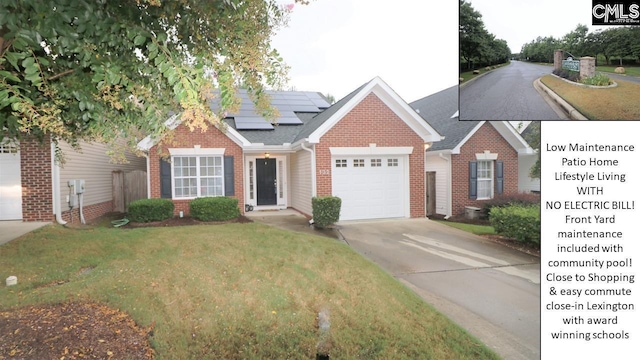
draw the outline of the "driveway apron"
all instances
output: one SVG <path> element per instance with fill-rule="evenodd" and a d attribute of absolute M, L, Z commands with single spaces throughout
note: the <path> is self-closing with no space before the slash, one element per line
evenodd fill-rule
<path fill-rule="evenodd" d="M 340 224 L 342 234 L 351 247 L 380 266 L 413 290 L 425 300 L 493 349 L 505 359 L 540 359 L 540 267 L 539 258 L 522 253 L 478 236 L 426 219 L 403 219 L 389 221 L 345 222 Z"/>

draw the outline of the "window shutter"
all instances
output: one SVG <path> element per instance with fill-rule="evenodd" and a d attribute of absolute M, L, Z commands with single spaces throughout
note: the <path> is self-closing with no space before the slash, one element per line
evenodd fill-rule
<path fill-rule="evenodd" d="M 504 189 L 504 168 L 503 161 L 496 161 L 496 193 L 498 194 L 502 194 Z"/>
<path fill-rule="evenodd" d="M 225 196 L 235 196 L 234 170 L 234 156 L 224 156 L 224 188 L 225 186 L 224 193 Z"/>
<path fill-rule="evenodd" d="M 477 199 L 477 162 L 475 161 L 470 161 L 469 164 L 469 198 L 474 200 Z"/>
<path fill-rule="evenodd" d="M 171 179 L 171 163 L 165 160 L 160 159 L 160 182 L 161 198 L 172 198 Z"/>

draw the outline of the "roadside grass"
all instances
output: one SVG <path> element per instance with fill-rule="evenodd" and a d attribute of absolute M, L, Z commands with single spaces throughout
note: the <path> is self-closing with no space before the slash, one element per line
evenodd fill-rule
<path fill-rule="evenodd" d="M 477 235 L 495 235 L 496 233 L 493 227 L 489 225 L 480 225 L 454 222 L 443 220 L 434 220 L 443 224 Z"/>
<path fill-rule="evenodd" d="M 481 71 L 480 72 L 480 74 L 473 74 L 473 70 L 462 72 L 459 75 L 460 79 L 461 78 L 465 80 L 459 84 L 463 84 L 476 77 L 487 72 L 488 72 L 484 67 L 477 70 Z M 497 65 L 494 65 L 499 68 L 499 67 L 503 67 L 510 64 L 510 62 L 509 62 Z"/>
<path fill-rule="evenodd" d="M 255 223 L 159 228 L 115 229 L 111 228 L 69 229 L 58 226 L 49 226 L 0 247 L 0 278 L 16 275 L 19 285 L 0 288 L 0 309 L 7 310 L 29 305 L 88 300 L 99 301 L 130 314 L 139 325 L 155 327 L 151 342 L 160 359 L 209 358 L 315 358 L 318 340 L 317 313 L 326 308 L 330 313 L 330 354 L 332 358 L 437 359 L 498 359 L 497 355 L 427 304 L 389 275 L 345 245 L 326 238 L 281 230 Z"/>
<path fill-rule="evenodd" d="M 640 67 L 638 67 L 624 66 L 625 70 L 625 75 L 632 76 L 640 77 Z M 600 71 L 604 72 L 615 73 L 615 68 L 618 66 L 597 66 L 595 71 Z"/>
<path fill-rule="evenodd" d="M 591 120 L 635 120 L 640 119 L 640 101 L 638 101 L 640 94 L 640 84 L 614 79 L 618 84 L 616 88 L 598 89 L 576 86 L 554 77 L 550 75 L 546 75 L 541 78 L 542 82 L 557 94 L 577 109 L 581 113 Z"/>

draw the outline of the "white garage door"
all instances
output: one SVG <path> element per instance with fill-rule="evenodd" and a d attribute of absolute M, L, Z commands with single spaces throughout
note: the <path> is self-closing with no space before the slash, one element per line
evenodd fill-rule
<path fill-rule="evenodd" d="M 20 167 L 20 157 L 17 145 L 6 143 L 0 143 L 0 220 L 17 220 L 22 219 L 22 195 Z"/>
<path fill-rule="evenodd" d="M 376 219 L 405 217 L 409 216 L 408 207 L 408 194 L 407 187 L 408 182 L 405 166 L 408 166 L 406 156 L 332 156 L 332 176 L 333 194 L 343 199 L 340 220 Z"/>

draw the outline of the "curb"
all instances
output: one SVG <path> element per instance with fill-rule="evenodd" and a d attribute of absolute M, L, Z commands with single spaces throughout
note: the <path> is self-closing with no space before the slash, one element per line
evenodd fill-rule
<path fill-rule="evenodd" d="M 572 120 L 589 120 L 571 105 L 554 92 L 548 87 L 541 82 L 541 78 L 539 78 L 534 81 L 534 87 L 541 90 L 547 94 L 568 116 Z"/>

